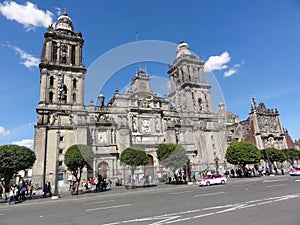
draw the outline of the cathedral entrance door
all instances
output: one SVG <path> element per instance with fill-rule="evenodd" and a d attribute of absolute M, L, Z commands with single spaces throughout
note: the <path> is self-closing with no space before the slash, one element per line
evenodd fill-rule
<path fill-rule="evenodd" d="M 103 177 L 107 178 L 107 174 L 109 166 L 107 162 L 102 162 L 98 164 L 98 171 L 99 175 L 101 175 Z"/>
<path fill-rule="evenodd" d="M 145 176 L 146 176 L 150 177 L 150 175 L 153 181 L 154 175 L 154 163 L 153 156 L 149 155 L 148 156 L 148 162 L 145 166 L 144 168 L 144 172 Z"/>

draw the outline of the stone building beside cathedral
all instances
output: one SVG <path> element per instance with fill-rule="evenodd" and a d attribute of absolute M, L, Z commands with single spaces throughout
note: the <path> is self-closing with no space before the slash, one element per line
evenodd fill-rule
<path fill-rule="evenodd" d="M 295 143 L 293 142 L 286 129 L 284 129 L 281 123 L 279 113 L 277 109 L 272 109 L 266 108 L 265 103 L 259 103 L 257 107 L 257 105 L 254 97 L 252 97 L 251 102 L 251 110 L 247 119 L 243 121 L 239 121 L 239 117 L 231 112 L 226 111 L 224 104 L 219 104 L 219 115 L 221 123 L 225 124 L 226 130 L 226 135 L 227 143 L 230 144 L 234 142 L 242 141 L 246 141 L 252 143 L 259 149 L 274 148 L 279 149 L 296 148 Z"/>
<path fill-rule="evenodd" d="M 211 96 L 211 86 L 206 80 L 204 72 L 204 62 L 192 54 L 188 44 L 182 41 L 174 51 L 174 60 L 168 71 L 170 84 L 170 92 L 168 97 L 158 97 L 150 88 L 150 82 L 151 76 L 144 71 L 140 70 L 133 76 L 130 89 L 124 94 L 116 90 L 111 100 L 105 105 L 104 93 L 99 93 L 97 106 L 91 101 L 88 106 L 84 106 L 84 84 L 86 69 L 82 62 L 82 50 L 84 43 L 81 32 L 74 32 L 73 23 L 66 13 L 59 17 L 54 27 L 50 26 L 44 36 L 44 45 L 40 65 L 40 100 L 36 109 L 38 120 L 35 126 L 34 149 L 37 159 L 33 169 L 34 180 L 44 182 L 48 180 L 53 183 L 56 170 L 56 159 L 58 159 L 58 180 L 64 184 L 70 179 L 71 173 L 64 164 L 64 154 L 71 145 L 78 144 L 83 144 L 91 146 L 95 154 L 94 160 L 88 171 L 89 175 L 95 176 L 99 173 L 110 178 L 125 172 L 124 167 L 120 163 L 120 154 L 128 146 L 139 146 L 146 150 L 148 157 L 148 162 L 146 166 L 139 169 L 141 173 L 155 177 L 159 164 L 155 150 L 160 143 L 176 143 L 181 144 L 186 148 L 193 170 L 200 170 L 209 167 L 215 167 L 216 160 L 220 161 L 220 166 L 224 161 L 224 156 L 227 146 L 224 126 L 219 121 L 219 116 L 213 112 L 213 100 Z"/>

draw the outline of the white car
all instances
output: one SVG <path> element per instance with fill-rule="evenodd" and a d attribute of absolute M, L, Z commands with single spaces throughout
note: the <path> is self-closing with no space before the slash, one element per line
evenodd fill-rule
<path fill-rule="evenodd" d="M 298 167 L 293 167 L 295 168 L 291 168 L 289 174 L 292 176 L 300 176 L 300 168 Z"/>
<path fill-rule="evenodd" d="M 227 182 L 227 178 L 225 176 L 218 174 L 210 174 L 212 175 L 207 175 L 207 176 L 201 179 L 197 180 L 197 184 L 200 186 L 205 186 L 205 185 L 207 186 L 215 184 L 225 184 Z"/>

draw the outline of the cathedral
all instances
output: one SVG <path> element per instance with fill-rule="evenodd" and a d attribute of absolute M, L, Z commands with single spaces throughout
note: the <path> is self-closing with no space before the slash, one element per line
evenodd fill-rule
<path fill-rule="evenodd" d="M 103 92 L 99 94 L 97 104 L 90 101 L 89 105 L 84 105 L 84 85 L 86 69 L 82 61 L 82 50 L 84 43 L 81 32 L 74 32 L 73 22 L 65 12 L 57 20 L 55 26 L 50 26 L 44 36 L 44 44 L 41 57 L 40 68 L 40 99 L 36 110 L 38 119 L 34 129 L 34 149 L 37 159 L 33 169 L 33 176 L 36 181 L 42 183 L 46 180 L 53 182 L 57 169 L 59 184 L 64 184 L 73 177 L 64 164 L 64 155 L 70 146 L 76 144 L 84 144 L 92 147 L 95 154 L 94 162 L 87 170 L 85 176 L 96 176 L 100 173 L 104 176 L 112 178 L 119 174 L 126 175 L 125 167 L 120 162 L 120 153 L 129 146 L 140 146 L 145 150 L 148 156 L 148 164 L 139 169 L 141 173 L 155 177 L 160 165 L 156 155 L 156 149 L 160 143 L 178 143 L 185 147 L 192 169 L 199 171 L 215 164 L 217 160 L 223 163 L 225 151 L 227 146 L 224 127 L 220 124 L 218 115 L 213 112 L 213 100 L 211 96 L 211 86 L 206 80 L 204 72 L 204 63 L 202 59 L 193 55 L 187 43 L 181 42 L 174 51 L 174 60 L 168 71 L 170 86 L 169 96 L 160 97 L 150 89 L 151 76 L 145 71 L 139 69 L 136 75 L 132 77 L 130 88 L 124 93 L 120 93 L 117 88 L 112 98 L 105 106 L 105 98 Z"/>
<path fill-rule="evenodd" d="M 155 178 L 161 165 L 157 158 L 156 149 L 160 143 L 175 143 L 184 145 L 192 171 L 199 171 L 210 168 L 226 167 L 225 155 L 228 144 L 237 141 L 250 141 L 260 149 L 271 147 L 282 149 L 291 146 L 292 142 L 287 132 L 283 129 L 279 119 L 279 111 L 267 109 L 263 104 L 256 105 L 254 97 L 251 103 L 251 111 L 247 120 L 240 122 L 238 116 L 226 111 L 223 103 L 219 103 L 219 112 L 214 112 L 211 85 L 207 80 L 204 71 L 204 62 L 201 57 L 193 55 L 188 44 L 182 41 L 174 51 L 174 59 L 168 70 L 170 89 L 168 96 L 160 97 L 150 89 L 151 76 L 146 71 L 139 69 L 132 79 L 129 87 L 124 94 L 116 89 L 111 99 L 105 105 L 105 95 L 100 91 L 96 104 L 91 100 L 88 105 L 84 105 L 84 83 L 87 70 L 82 61 L 82 53 L 84 42 L 81 32 L 75 32 L 72 20 L 65 12 L 57 20 L 54 26 L 50 25 L 44 36 L 44 44 L 39 65 L 40 71 L 40 97 L 36 111 L 38 120 L 34 128 L 34 150 L 37 159 L 33 167 L 33 176 L 34 182 L 41 185 L 48 181 L 53 184 L 57 179 L 60 186 L 66 185 L 72 178 L 72 174 L 64 163 L 64 156 L 68 148 L 75 144 L 82 144 L 90 146 L 93 150 L 95 155 L 93 162 L 84 172 L 84 178 L 95 177 L 100 174 L 111 179 L 121 176 L 125 179 L 129 172 L 120 162 L 120 155 L 125 148 L 132 146 L 138 146 L 144 149 L 148 157 L 148 163 L 138 168 L 137 173 Z"/>

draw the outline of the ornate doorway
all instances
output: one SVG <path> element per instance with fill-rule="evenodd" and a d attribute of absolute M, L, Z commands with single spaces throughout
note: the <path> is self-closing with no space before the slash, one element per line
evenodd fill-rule
<path fill-rule="evenodd" d="M 145 166 L 144 168 L 144 172 L 145 176 L 151 176 L 153 180 L 154 176 L 154 163 L 153 156 L 152 156 L 148 154 L 148 162 Z"/>
<path fill-rule="evenodd" d="M 107 174 L 109 167 L 108 163 L 104 161 L 98 164 L 98 174 L 102 176 L 103 177 L 107 178 L 108 177 Z"/>

